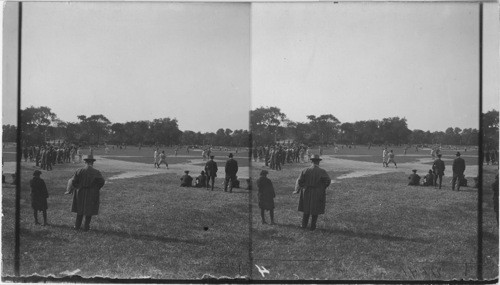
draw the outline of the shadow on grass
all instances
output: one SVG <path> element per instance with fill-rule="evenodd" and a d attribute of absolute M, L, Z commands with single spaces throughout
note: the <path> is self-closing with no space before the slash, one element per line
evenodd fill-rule
<path fill-rule="evenodd" d="M 194 240 L 185 239 L 181 239 L 173 237 L 166 237 L 154 235 L 142 234 L 125 232 L 125 231 L 104 230 L 91 228 L 89 232 L 85 232 L 81 230 L 78 231 L 74 230 L 72 225 L 59 225 L 51 224 L 50 227 L 66 229 L 75 233 L 82 234 L 96 234 L 111 235 L 122 238 L 129 238 L 146 241 L 172 242 L 177 243 L 183 243 L 197 245 L 205 245 L 206 243 Z"/>
<path fill-rule="evenodd" d="M 407 241 L 421 243 L 429 243 L 433 242 L 425 239 L 419 238 L 410 238 L 381 234 L 377 233 L 361 232 L 356 232 L 352 230 L 346 229 L 324 228 L 316 228 L 315 232 L 322 232 L 331 234 L 340 235 L 356 238 L 363 238 L 373 240 L 383 240 L 400 242 L 403 241 Z M 276 224 L 279 226 L 291 228 L 302 231 L 310 232 L 309 227 L 306 229 L 302 229 L 299 225 L 291 224 Z"/>

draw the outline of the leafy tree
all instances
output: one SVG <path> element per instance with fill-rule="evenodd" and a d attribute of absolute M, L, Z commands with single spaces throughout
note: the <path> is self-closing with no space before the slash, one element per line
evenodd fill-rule
<path fill-rule="evenodd" d="M 276 107 L 261 107 L 250 112 L 250 125 L 251 127 L 253 140 L 259 145 L 273 143 L 280 138 L 278 138 L 278 132 L 281 131 L 280 135 L 282 135 L 283 128 L 281 128 L 286 119 L 286 115 L 282 113 L 280 109 Z"/>
<path fill-rule="evenodd" d="M 82 131 L 84 132 L 85 138 L 89 143 L 94 144 L 100 144 L 102 138 L 106 138 L 109 133 L 110 129 L 111 123 L 104 115 L 101 114 L 97 115 L 91 115 L 89 118 L 84 115 L 80 115 L 76 117 L 80 120 L 80 124 L 82 127 Z"/>
<path fill-rule="evenodd" d="M 482 119 L 483 133 L 484 136 L 483 141 L 486 148 L 498 148 L 499 142 L 499 112 L 494 109 L 482 115 Z"/>
<path fill-rule="evenodd" d="M 380 126 L 381 135 L 385 143 L 389 143 L 398 144 L 407 143 L 409 140 L 409 136 L 411 132 L 408 128 L 406 118 L 393 117 L 391 118 L 385 118 L 381 121 Z"/>
<path fill-rule="evenodd" d="M 151 132 L 157 143 L 158 142 L 167 145 L 175 145 L 179 144 L 183 132 L 179 130 L 178 125 L 177 119 L 172 119 L 168 118 L 156 119 L 151 123 Z"/>
<path fill-rule="evenodd" d="M 56 114 L 52 112 L 49 107 L 35 107 L 31 106 L 21 111 L 21 119 L 22 141 L 28 144 L 41 144 L 45 142 L 45 137 L 49 127 L 57 118 Z"/>
<path fill-rule="evenodd" d="M 9 124 L 1 126 L 3 130 L 2 135 L 2 141 L 5 142 L 16 142 L 17 140 L 17 129 L 16 125 L 12 125 Z"/>
<path fill-rule="evenodd" d="M 313 115 L 308 115 L 307 117 L 310 121 L 310 127 L 314 130 L 316 139 L 320 144 L 324 144 L 333 143 L 339 131 L 340 121 L 336 117 L 331 114 L 327 114 L 325 115 L 321 115 L 317 117 Z"/>

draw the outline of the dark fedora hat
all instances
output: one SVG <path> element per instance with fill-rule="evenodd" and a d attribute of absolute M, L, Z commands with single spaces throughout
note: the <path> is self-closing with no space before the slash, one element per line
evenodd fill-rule
<path fill-rule="evenodd" d="M 232 158 L 233 157 L 233 153 L 229 153 L 228 157 Z"/>
<path fill-rule="evenodd" d="M 268 174 L 268 171 L 266 170 L 262 170 L 260 173 L 261 176 L 264 176 Z"/>
<path fill-rule="evenodd" d="M 462 153 L 458 152 L 457 151 L 456 156 L 461 156 L 461 154 Z"/>
<path fill-rule="evenodd" d="M 320 155 L 314 154 L 311 158 L 312 161 L 321 161 L 322 159 L 318 156 Z"/>
<path fill-rule="evenodd" d="M 36 170 L 33 172 L 33 176 L 39 176 L 43 173 L 39 170 Z"/>
<path fill-rule="evenodd" d="M 94 155 L 87 155 L 86 159 L 85 157 L 84 160 L 84 161 L 88 162 L 86 161 L 92 162 L 96 161 L 93 156 Z"/>

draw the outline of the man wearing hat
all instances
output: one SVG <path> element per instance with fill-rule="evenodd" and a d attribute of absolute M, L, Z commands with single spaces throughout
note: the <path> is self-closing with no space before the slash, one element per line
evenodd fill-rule
<path fill-rule="evenodd" d="M 30 192 L 31 200 L 31 204 L 34 211 L 34 216 L 35 224 L 39 225 L 38 216 L 38 211 L 42 211 L 43 215 L 43 221 L 44 219 L 43 226 L 47 225 L 47 199 L 49 196 L 47 188 L 44 180 L 39 177 L 43 173 L 39 170 L 35 170 L 33 174 L 33 178 L 30 182 L 30 186 L 31 190 Z"/>
<path fill-rule="evenodd" d="M 434 162 L 432 168 L 433 169 L 435 173 L 435 177 L 433 178 L 435 179 L 434 184 L 434 185 L 436 189 L 438 185 L 437 181 L 439 178 L 439 189 L 441 189 L 442 183 L 442 178 L 444 174 L 445 166 L 444 161 L 441 160 L 442 155 L 438 153 L 437 157 L 438 157 Z"/>
<path fill-rule="evenodd" d="M 452 188 L 453 192 L 455 189 L 455 184 L 457 183 L 457 191 L 461 190 L 460 189 L 460 185 L 464 177 L 463 173 L 464 173 L 466 167 L 465 165 L 465 161 L 464 159 L 459 156 L 461 156 L 460 152 L 456 152 L 456 158 L 453 162 L 452 168 L 453 172 L 452 184 Z M 458 180 L 458 184 L 457 181 L 457 179 Z"/>
<path fill-rule="evenodd" d="M 261 215 L 262 223 L 265 224 L 267 223 L 265 219 L 265 212 L 266 210 L 270 211 L 271 224 L 274 225 L 274 203 L 275 193 L 273 185 L 271 179 L 267 178 L 268 170 L 261 170 L 259 179 L 256 182 L 258 190 L 258 204 L 261 211 Z"/>
<path fill-rule="evenodd" d="M 188 170 L 184 171 L 185 174 L 180 178 L 181 182 L 181 187 L 191 187 L 192 185 L 193 178 L 189 175 L 189 171 Z"/>
<path fill-rule="evenodd" d="M 300 194 L 298 210 L 303 212 L 302 224 L 302 228 L 306 228 L 308 224 L 309 218 L 312 214 L 311 229 L 315 231 L 318 215 L 325 213 L 326 195 L 326 188 L 331 184 L 331 179 L 325 170 L 319 167 L 319 163 L 321 160 L 318 155 L 311 156 L 312 165 L 302 171 L 298 179 L 298 184 L 300 188 Z"/>
<path fill-rule="evenodd" d="M 225 175 L 226 173 L 224 187 L 224 192 L 228 192 L 227 191 L 228 184 L 230 184 L 229 188 L 229 192 L 232 193 L 233 185 L 233 184 L 236 179 L 236 175 L 238 171 L 238 165 L 237 161 L 233 159 L 233 155 L 234 154 L 230 153 L 229 158 L 226 163 L 225 168 Z"/>
<path fill-rule="evenodd" d="M 91 217 L 98 214 L 100 201 L 100 190 L 105 182 L 103 177 L 100 172 L 93 167 L 94 160 L 93 155 L 88 155 L 84 160 L 86 166 L 76 171 L 73 177 L 73 186 L 77 189 L 73 193 L 72 213 L 73 212 L 77 213 L 75 225 L 74 229 L 79 230 L 82 224 L 83 216 L 85 217 L 84 231 L 88 231 L 90 228 Z"/>
<path fill-rule="evenodd" d="M 413 172 L 408 178 L 409 182 L 408 185 L 411 186 L 418 186 L 420 185 L 420 181 L 421 177 L 417 174 L 417 170 L 415 169 L 413 169 L 412 172 Z"/>
<path fill-rule="evenodd" d="M 216 174 L 218 170 L 217 164 L 214 160 L 214 156 L 212 155 L 211 154 L 210 159 L 205 165 L 205 170 L 207 177 L 207 182 L 206 186 L 208 191 L 210 182 L 211 180 L 211 189 L 213 192 L 215 177 L 218 175 Z"/>

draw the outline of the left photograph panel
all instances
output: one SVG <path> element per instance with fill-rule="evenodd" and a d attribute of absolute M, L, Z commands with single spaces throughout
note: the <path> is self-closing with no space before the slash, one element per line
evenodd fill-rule
<path fill-rule="evenodd" d="M 250 3 L 26 2 L 8 2 L 4 4 L 2 115 L 3 132 L 2 167 L 2 278 L 16 276 L 16 258 L 20 276 L 70 276 L 115 278 L 194 279 L 217 277 L 244 278 L 251 275 L 249 218 L 250 214 L 249 142 L 250 78 Z M 20 230 L 16 231 L 16 184 L 20 193 Z M 18 111 L 21 115 L 21 136 L 17 137 Z M 21 161 L 16 160 L 17 149 L 22 151 Z"/>

